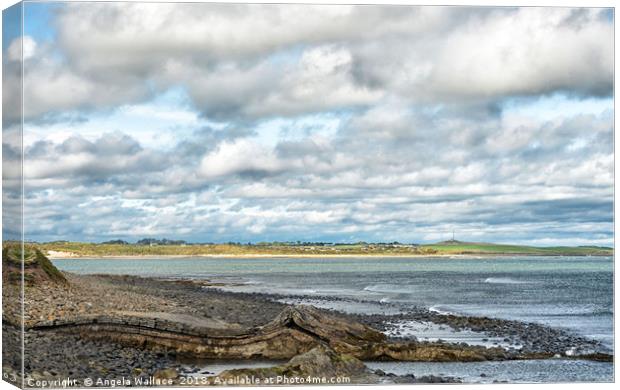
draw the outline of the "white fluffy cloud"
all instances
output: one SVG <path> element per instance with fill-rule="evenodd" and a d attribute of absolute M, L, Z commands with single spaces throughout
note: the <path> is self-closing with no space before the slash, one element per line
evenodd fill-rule
<path fill-rule="evenodd" d="M 513 13 L 499 17 L 490 17 L 483 23 L 471 23 L 455 32 L 441 44 L 431 79 L 437 87 L 437 93 L 443 94 L 445 98 L 468 98 L 519 95 L 535 95 L 563 91 L 586 95 L 608 95 L 611 90 L 613 75 L 613 40 L 610 31 L 611 25 L 602 18 L 601 11 L 589 10 L 542 8 L 532 8 L 524 7 Z"/>
<path fill-rule="evenodd" d="M 243 175 L 260 176 L 273 174 L 285 169 L 283 162 L 278 159 L 273 151 L 245 139 L 221 143 L 216 150 L 204 156 L 199 167 L 200 175 L 208 179 L 239 175 Z"/>
<path fill-rule="evenodd" d="M 35 54 L 37 47 L 36 42 L 29 36 L 24 36 L 23 38 L 21 37 L 14 39 L 9 45 L 7 49 L 7 57 L 9 61 L 19 61 L 26 60 L 30 58 Z"/>

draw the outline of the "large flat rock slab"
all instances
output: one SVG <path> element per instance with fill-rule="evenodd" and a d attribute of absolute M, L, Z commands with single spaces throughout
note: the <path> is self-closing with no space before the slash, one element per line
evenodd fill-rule
<path fill-rule="evenodd" d="M 200 317 L 192 315 L 184 314 L 160 312 L 147 312 L 125 311 L 118 311 L 116 314 L 124 317 L 131 318 L 131 317 L 156 320 L 162 322 L 166 322 L 183 324 L 190 327 L 225 331 L 229 331 L 233 334 L 237 334 L 244 330 L 248 330 L 238 324 L 226 322 L 222 320 L 214 318 Z"/>

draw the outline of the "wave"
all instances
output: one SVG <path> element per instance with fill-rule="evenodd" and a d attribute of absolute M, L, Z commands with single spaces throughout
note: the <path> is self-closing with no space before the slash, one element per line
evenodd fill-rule
<path fill-rule="evenodd" d="M 608 309 L 604 308 L 594 308 L 592 309 L 586 309 L 578 310 L 580 309 L 568 310 L 562 311 L 562 310 L 554 312 L 555 311 L 545 312 L 544 315 L 546 317 L 583 317 L 606 316 L 614 316 L 613 310 Z"/>
<path fill-rule="evenodd" d="M 363 291 L 371 292 L 376 293 L 380 293 L 393 292 L 395 286 L 385 285 L 370 285 L 363 288 Z"/>
<path fill-rule="evenodd" d="M 375 285 L 370 285 L 363 288 L 363 291 L 374 293 L 385 294 L 408 294 L 412 293 L 413 289 L 412 285 L 402 284 L 377 284 Z"/>
<path fill-rule="evenodd" d="M 484 280 L 484 283 L 497 284 L 529 284 L 534 282 L 529 281 L 519 280 L 506 277 L 489 277 Z"/>
<path fill-rule="evenodd" d="M 432 306 L 427 309 L 431 312 L 433 312 L 444 315 L 453 315 L 458 314 L 453 311 L 451 311 L 445 308 L 446 307 L 436 306 Z"/>
<path fill-rule="evenodd" d="M 244 280 L 242 283 L 245 285 L 249 285 L 247 286 L 254 285 L 260 285 L 264 283 L 261 281 L 255 280 L 251 280 L 251 279 L 249 280 Z"/>

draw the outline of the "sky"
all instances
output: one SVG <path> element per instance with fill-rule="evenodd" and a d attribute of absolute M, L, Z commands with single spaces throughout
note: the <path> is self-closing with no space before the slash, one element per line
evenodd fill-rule
<path fill-rule="evenodd" d="M 427 243 L 451 238 L 454 230 L 457 240 L 547 245 L 613 245 L 613 10 L 601 8 L 527 8 L 158 3 L 25 3 L 23 37 L 7 34 L 3 40 L 5 79 L 19 70 L 23 46 L 24 86 L 24 206 L 26 239 L 37 241 L 65 240 L 92 241 L 153 237 L 202 242 L 318 241 Z M 20 153 L 15 138 L 20 122 L 17 108 L 5 102 L 3 149 L 5 189 L 19 182 L 13 165 L 5 160 Z M 5 93 L 19 94 L 19 83 L 5 82 Z"/>

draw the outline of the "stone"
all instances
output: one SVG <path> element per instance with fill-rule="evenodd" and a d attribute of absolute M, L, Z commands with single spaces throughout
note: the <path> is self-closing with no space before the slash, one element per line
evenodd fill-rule
<path fill-rule="evenodd" d="M 349 355 L 339 354 L 335 351 L 326 345 L 322 344 L 307 352 L 294 357 L 286 364 L 278 366 L 264 368 L 227 370 L 221 373 L 217 376 L 221 381 L 226 381 L 232 378 L 245 377 L 254 377 L 260 379 L 282 377 L 295 378 L 316 377 L 349 377 L 354 383 L 369 382 L 374 383 L 378 381 L 378 376 L 370 371 L 359 359 Z"/>
<path fill-rule="evenodd" d="M 166 368 L 168 369 L 163 369 L 156 371 L 152 376 L 156 379 L 165 380 L 172 379 L 176 379 L 180 376 L 179 375 L 177 370 L 173 368 Z"/>

